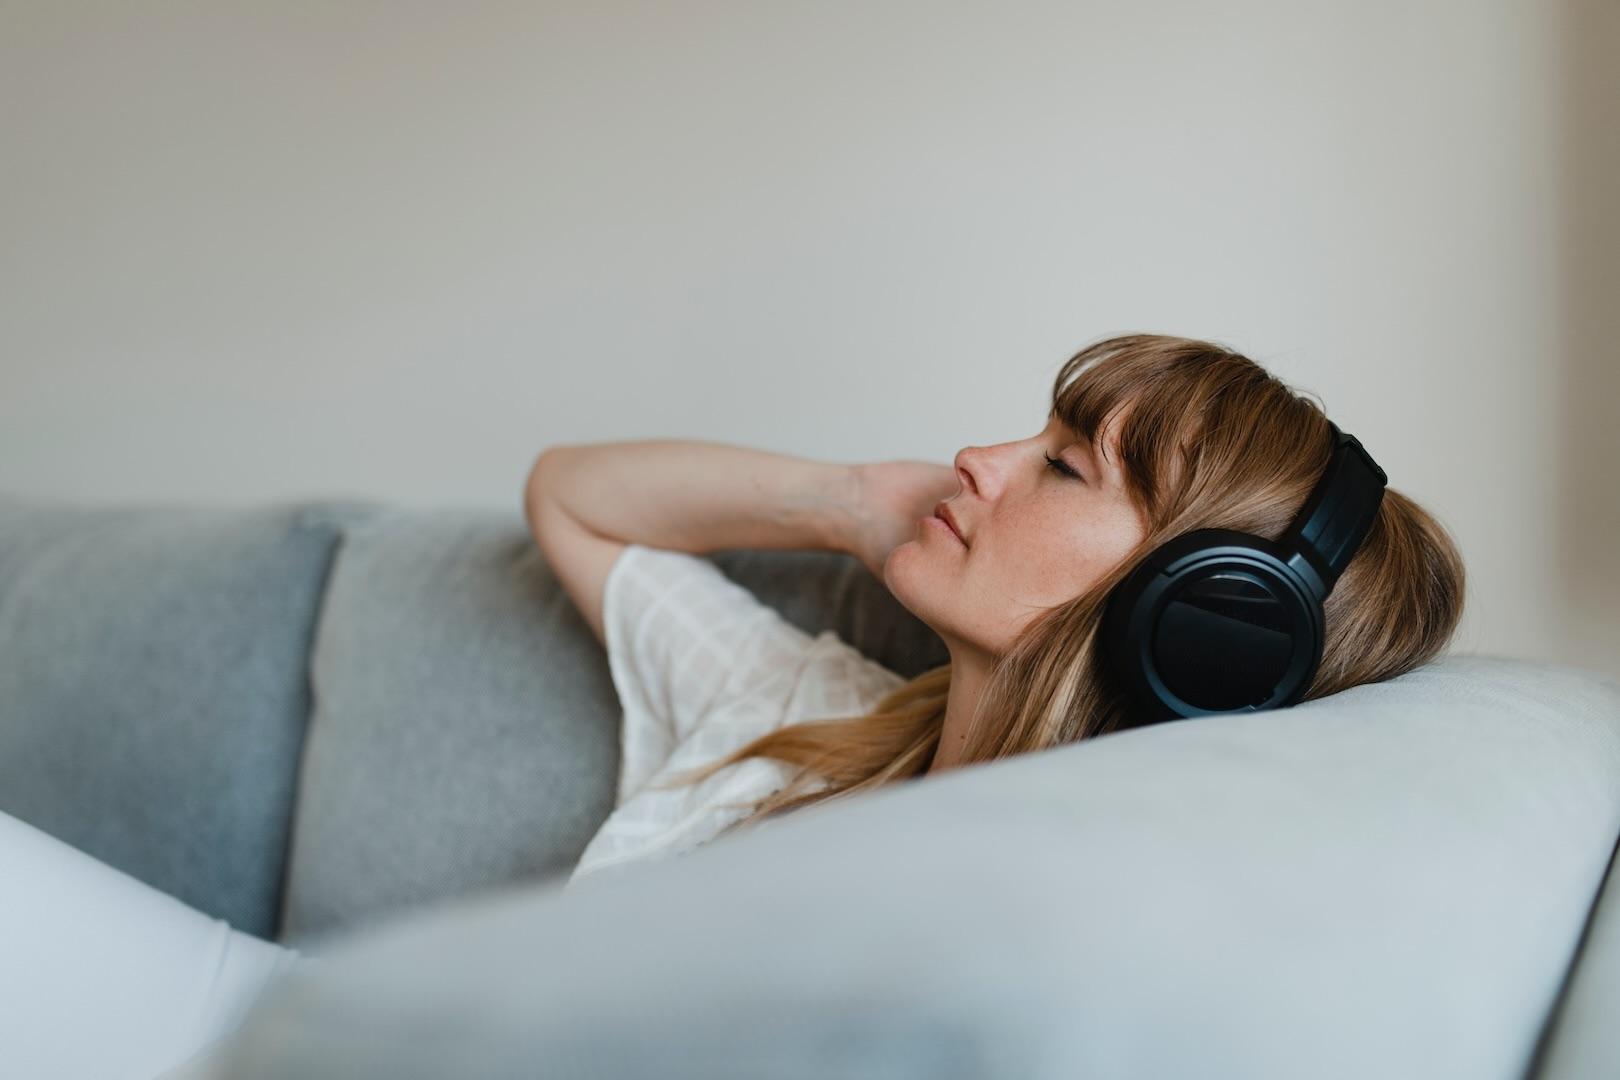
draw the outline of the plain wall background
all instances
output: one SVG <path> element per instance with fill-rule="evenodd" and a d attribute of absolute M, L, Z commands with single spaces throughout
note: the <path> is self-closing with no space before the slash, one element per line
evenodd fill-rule
<path fill-rule="evenodd" d="M 1090 341 L 1132 330 L 1190 335 L 1237 347 L 1319 401 L 1456 535 L 1471 572 L 1469 605 L 1453 651 L 1523 654 L 1620 673 L 1617 295 L 1620 7 L 1606 0 L 1391 3 L 575 3 L 0 3 L 0 492 L 100 502 L 252 503 L 330 495 L 520 510 L 520 487 L 534 455 L 551 443 L 658 437 L 715 439 L 833 461 L 932 458 L 1038 431 L 1062 360 Z"/>

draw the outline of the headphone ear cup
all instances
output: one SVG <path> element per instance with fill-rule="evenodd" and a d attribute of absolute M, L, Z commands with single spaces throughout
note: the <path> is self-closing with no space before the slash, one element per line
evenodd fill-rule
<path fill-rule="evenodd" d="M 1250 711 L 1292 704 L 1303 694 L 1321 658 L 1321 602 L 1285 561 L 1284 553 L 1265 538 L 1230 530 L 1208 529 L 1177 536 L 1144 559 L 1111 593 L 1103 621 L 1102 645 L 1110 672 L 1134 700 L 1130 724 L 1223 712 Z"/>
<path fill-rule="evenodd" d="M 1166 587 L 1163 603 L 1153 624 L 1151 650 L 1156 677 L 1180 699 L 1203 711 L 1218 712 L 1261 708 L 1275 696 L 1290 667 L 1296 645 L 1289 608 L 1291 599 L 1264 575 L 1219 566 L 1186 572 Z"/>

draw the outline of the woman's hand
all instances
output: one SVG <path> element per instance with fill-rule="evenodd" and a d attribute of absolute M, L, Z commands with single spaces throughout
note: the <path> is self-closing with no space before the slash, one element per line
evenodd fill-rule
<path fill-rule="evenodd" d="M 916 538 L 919 518 L 931 516 L 937 503 L 950 497 L 961 489 L 954 466 L 914 460 L 899 460 L 854 465 L 853 521 L 845 546 L 882 582 L 884 563 L 894 547 Z"/>

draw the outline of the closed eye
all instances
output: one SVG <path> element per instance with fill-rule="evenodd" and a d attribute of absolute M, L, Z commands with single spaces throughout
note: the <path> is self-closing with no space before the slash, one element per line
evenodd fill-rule
<path fill-rule="evenodd" d="M 1080 473 L 1061 459 L 1051 457 L 1043 452 L 1048 466 L 1058 472 L 1076 479 L 1083 479 Z"/>

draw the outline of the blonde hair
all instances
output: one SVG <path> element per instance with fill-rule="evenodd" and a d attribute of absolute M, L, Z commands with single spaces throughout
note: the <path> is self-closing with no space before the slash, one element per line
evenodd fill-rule
<path fill-rule="evenodd" d="M 1053 383 L 1053 414 L 1089 441 L 1122 405 L 1117 440 L 1127 493 L 1144 513 L 1148 535 L 1116 568 L 1084 593 L 1037 616 L 996 664 L 983 689 L 958 766 L 1038 751 L 1116 730 L 1128 703 L 1101 664 L 1097 648 L 1101 619 L 1110 590 L 1161 542 L 1197 528 L 1239 529 L 1274 540 L 1290 525 L 1324 470 L 1332 451 L 1332 432 L 1323 410 L 1246 357 L 1208 340 L 1133 333 L 1092 343 L 1066 361 Z M 1432 659 L 1443 649 L 1460 620 L 1465 594 L 1465 569 L 1455 544 L 1440 523 L 1407 495 L 1387 487 L 1372 527 L 1326 601 L 1323 657 L 1303 699 L 1326 696 L 1355 685 L 1391 679 Z M 738 761 L 758 755 L 800 766 L 788 783 L 759 802 L 727 832 L 800 807 L 919 777 L 927 772 L 940 738 L 952 671 L 949 663 L 919 674 L 886 696 L 867 715 L 802 721 L 765 733 L 721 758 L 656 786 L 667 788 L 695 783 Z"/>

